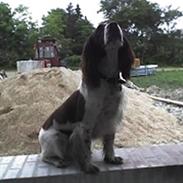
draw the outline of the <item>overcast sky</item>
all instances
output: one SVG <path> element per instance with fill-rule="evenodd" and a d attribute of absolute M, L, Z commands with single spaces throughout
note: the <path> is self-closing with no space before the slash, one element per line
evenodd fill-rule
<path fill-rule="evenodd" d="M 41 19 L 43 15 L 47 15 L 47 12 L 52 9 L 59 8 L 63 8 L 64 10 L 68 6 L 69 2 L 72 2 L 74 6 L 79 3 L 83 16 L 87 16 L 88 20 L 94 24 L 94 26 L 97 26 L 100 22 L 104 20 L 102 13 L 97 13 L 97 12 L 100 8 L 100 0 L 43 0 L 0 0 L 0 2 L 4 2 L 9 4 L 12 9 L 16 7 L 20 4 L 22 4 L 28 7 L 34 21 L 36 21 L 40 24 L 41 23 Z M 172 5 L 173 8 L 179 8 L 180 11 L 183 11 L 183 0 L 148 0 L 150 1 L 159 3 L 161 7 L 166 7 L 164 6 Z M 183 18 L 182 18 L 178 20 L 178 23 L 177 28 L 182 28 L 183 30 Z"/>

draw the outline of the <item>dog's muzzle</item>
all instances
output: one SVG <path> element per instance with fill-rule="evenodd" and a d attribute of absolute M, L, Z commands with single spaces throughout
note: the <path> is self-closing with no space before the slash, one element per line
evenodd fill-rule
<path fill-rule="evenodd" d="M 119 25 L 115 22 L 111 22 L 111 23 L 105 25 L 104 32 L 104 43 L 105 45 L 111 42 L 117 42 L 117 41 L 121 42 L 122 45 L 123 43 L 123 33 Z"/>

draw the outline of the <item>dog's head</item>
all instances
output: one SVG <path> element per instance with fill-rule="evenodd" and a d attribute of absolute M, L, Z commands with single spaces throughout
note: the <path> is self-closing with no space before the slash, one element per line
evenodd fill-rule
<path fill-rule="evenodd" d="M 124 79 L 129 79 L 130 75 L 130 71 L 132 63 L 133 63 L 134 55 L 126 38 L 124 35 L 122 30 L 119 25 L 115 22 L 110 22 L 112 23 L 104 24 L 105 23 L 100 24 L 94 32 L 88 39 L 84 47 L 82 57 L 82 64 L 83 78 L 87 84 L 95 87 L 100 84 L 100 78 L 102 74 L 107 78 L 117 77 L 120 71 Z"/>

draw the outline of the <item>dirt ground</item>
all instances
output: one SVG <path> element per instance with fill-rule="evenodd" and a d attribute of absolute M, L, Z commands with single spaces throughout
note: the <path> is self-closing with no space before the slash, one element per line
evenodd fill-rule
<path fill-rule="evenodd" d="M 40 148 L 37 139 L 37 135 L 41 126 L 50 113 L 60 105 L 78 86 L 80 81 L 80 71 L 73 71 L 63 68 L 53 68 L 51 69 L 45 69 L 34 71 L 28 74 L 21 74 L 2 81 L 0 81 L 0 155 L 28 154 L 33 153 L 39 153 Z M 125 112 L 124 113 L 124 119 L 118 129 L 118 132 L 116 136 L 115 145 L 118 147 L 122 147 L 139 146 L 151 144 L 174 143 L 183 142 L 183 126 L 177 123 L 177 118 L 160 107 L 154 105 L 154 101 L 149 98 L 148 94 L 144 93 L 124 87 L 123 90 L 127 99 Z M 100 143 L 98 141 L 93 147 L 100 147 Z"/>

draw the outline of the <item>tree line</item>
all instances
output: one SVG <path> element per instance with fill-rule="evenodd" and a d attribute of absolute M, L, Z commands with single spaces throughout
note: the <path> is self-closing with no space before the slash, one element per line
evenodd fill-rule
<path fill-rule="evenodd" d="M 183 13 L 177 9 L 173 9 L 169 6 L 165 8 L 161 8 L 158 3 L 152 3 L 146 0 L 101 0 L 101 7 L 100 11 L 104 13 L 106 20 L 113 20 L 118 22 L 124 30 L 131 42 L 136 55 L 144 64 L 154 63 L 158 63 L 160 65 L 183 65 L 183 29 L 179 30 L 175 28 L 177 19 L 183 16 Z"/>
<path fill-rule="evenodd" d="M 34 51 L 33 47 L 39 37 L 40 38 L 47 36 L 50 36 L 56 39 L 59 46 L 61 59 L 71 60 L 72 64 L 78 65 L 80 61 L 78 56 L 81 55 L 83 45 L 86 39 L 91 33 L 94 29 L 93 25 L 88 21 L 87 17 L 83 16 L 83 15 L 79 6 L 73 7 L 72 3 L 69 4 L 66 10 L 58 8 L 50 10 L 47 16 L 42 16 L 42 25 L 40 26 L 35 22 L 33 22 L 27 7 L 21 5 L 17 7 L 13 12 L 8 4 L 0 2 L 0 67 L 13 67 L 16 65 L 16 61 L 19 60 L 34 58 Z"/>
<path fill-rule="evenodd" d="M 28 8 L 22 5 L 19 6 L 12 11 L 11 7 L 7 3 L 0 2 L 0 67 L 13 67 L 16 65 L 16 61 L 25 59 L 34 58 L 34 51 L 33 47 L 37 39 L 48 35 L 55 38 L 60 46 L 60 56 L 68 65 L 75 66 L 79 65 L 79 60 L 84 42 L 91 33 L 95 29 L 91 22 L 81 12 L 79 4 L 74 7 L 72 3 L 69 3 L 66 9 L 59 8 L 50 10 L 47 16 L 42 16 L 42 25 L 40 26 L 32 20 Z M 117 21 L 121 26 L 128 38 L 137 57 L 140 58 L 143 64 L 156 63 L 160 65 L 183 65 L 183 30 L 175 29 L 175 20 L 182 16 L 182 12 L 177 9 L 172 9 L 172 7 L 162 8 L 156 3 L 152 3 L 146 0 L 101 0 L 99 11 L 103 13 L 105 17 L 105 21 Z"/>

